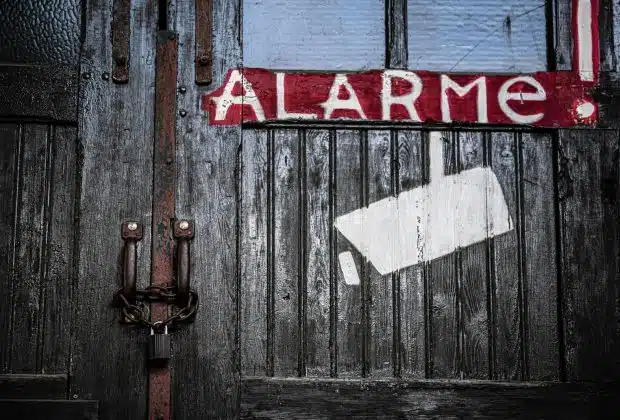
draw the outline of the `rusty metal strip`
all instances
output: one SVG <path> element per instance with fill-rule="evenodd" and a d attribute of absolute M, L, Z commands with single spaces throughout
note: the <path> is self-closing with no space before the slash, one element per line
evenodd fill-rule
<path fill-rule="evenodd" d="M 127 83 L 129 78 L 129 61 L 130 39 L 130 16 L 131 0 L 115 0 L 113 8 L 112 31 L 112 57 L 113 63 L 112 78 L 115 83 Z"/>
<path fill-rule="evenodd" d="M 195 38 L 196 42 L 195 75 L 196 84 L 210 84 L 212 81 L 212 69 L 213 65 L 212 46 L 212 0 L 195 0 Z"/>
<path fill-rule="evenodd" d="M 175 188 L 176 178 L 175 155 L 176 148 L 175 139 L 175 120 L 177 73 L 177 42 L 174 32 L 160 30 L 158 34 L 156 56 L 155 129 L 153 166 L 153 210 L 152 233 L 152 270 L 151 285 L 170 286 L 173 275 L 173 252 L 174 244 L 171 233 L 171 223 L 175 214 Z M 171 379 L 169 366 L 151 366 L 149 372 L 149 420 L 168 420 L 170 416 L 170 395 Z M 168 307 L 166 303 L 154 302 L 151 307 L 151 321 L 162 321 L 168 316 Z"/>

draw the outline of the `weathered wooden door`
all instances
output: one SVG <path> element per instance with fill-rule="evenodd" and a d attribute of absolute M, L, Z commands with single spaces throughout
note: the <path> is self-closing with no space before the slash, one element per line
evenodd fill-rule
<path fill-rule="evenodd" d="M 53 373 L 54 397 L 78 403 L 78 418 L 141 419 L 168 404 L 171 418 L 604 418 L 618 389 L 619 361 L 620 136 L 616 111 L 618 6 L 605 0 L 501 1 L 344 0 L 288 2 L 273 0 L 88 0 L 72 4 L 82 28 L 79 69 L 38 70 L 33 80 L 21 69 L 22 84 L 57 86 L 36 113 L 26 105 L 10 112 L 16 98 L 39 98 L 31 92 L 0 97 L 1 242 L 0 365 L 1 374 Z M 172 273 L 171 224 L 182 217 L 195 222 L 195 237 L 191 243 L 191 285 L 201 300 L 195 321 L 172 331 L 170 370 L 156 376 L 146 365 L 148 329 L 119 323 L 119 310 L 111 302 L 123 279 L 121 223 L 132 220 L 144 223 L 144 237 L 137 247 L 138 288 L 147 287 L 156 272 Z M 409 80 L 404 86 L 397 81 L 385 91 L 385 76 Z M 1 69 L 3 80 L 13 80 L 14 66 Z M 501 91 L 521 73 L 532 77 Z M 420 96 L 412 97 L 417 78 L 420 74 Z M 589 65 L 582 46 L 592 45 Z"/>

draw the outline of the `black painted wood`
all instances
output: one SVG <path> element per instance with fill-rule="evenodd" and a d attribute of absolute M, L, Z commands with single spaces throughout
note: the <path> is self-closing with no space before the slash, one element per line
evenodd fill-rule
<path fill-rule="evenodd" d="M 178 74 L 179 87 L 185 87 L 184 93 L 178 95 L 177 144 L 178 184 L 176 202 L 176 217 L 189 217 L 195 221 L 196 235 L 192 242 L 191 283 L 200 296 L 201 306 L 194 323 L 177 331 L 172 339 L 174 365 L 172 369 L 173 381 L 172 405 L 174 417 L 183 419 L 232 418 L 238 413 L 240 363 L 237 324 L 239 305 L 238 289 L 239 221 L 237 217 L 241 195 L 239 190 L 241 127 L 216 127 L 206 124 L 200 108 L 199 96 L 221 85 L 228 70 L 241 66 L 240 26 L 241 22 L 241 1 L 213 0 L 213 81 L 211 85 L 199 86 L 195 85 L 195 22 L 194 1 L 177 1 L 170 9 L 170 24 L 179 37 Z"/>
<path fill-rule="evenodd" d="M 109 78 L 102 77 L 112 68 L 110 34 L 112 6 L 111 0 L 86 1 L 85 36 L 81 58 L 81 72 L 92 76 L 81 79 L 80 94 L 79 135 L 82 151 L 81 184 L 77 280 L 73 303 L 73 317 L 70 395 L 83 399 L 100 400 L 100 415 L 102 419 L 136 419 L 145 417 L 147 402 L 146 331 L 142 328 L 119 324 L 119 310 L 111 307 L 112 295 L 121 285 L 121 222 L 128 220 L 138 220 L 144 224 L 145 237 L 137 247 L 138 288 L 144 288 L 149 282 L 151 230 L 154 102 L 155 31 L 157 18 L 153 0 L 133 1 L 130 26 L 132 37 L 130 57 L 142 57 L 131 61 L 129 84 L 116 86 Z"/>
<path fill-rule="evenodd" d="M 523 419 L 541 418 L 548 419 L 591 419 L 608 418 L 615 410 L 614 402 L 620 388 L 615 384 L 506 383 L 479 381 L 405 381 L 383 380 L 377 381 L 246 378 L 242 382 L 242 418 L 280 419 L 297 418 L 303 419 L 324 418 L 443 418 Z"/>
<path fill-rule="evenodd" d="M 0 399 L 0 412 L 5 420 L 98 420 L 98 402 L 90 400 L 50 400 L 40 399 L 20 400 Z"/>
<path fill-rule="evenodd" d="M 0 376 L 0 399 L 67 399 L 68 376 L 59 374 L 53 375 L 21 374 L 4 374 Z"/>
<path fill-rule="evenodd" d="M 0 97 L 0 117 L 25 117 L 38 120 L 51 120 L 76 123 L 77 117 L 78 69 L 74 66 L 59 65 L 49 66 L 7 65 L 0 65 L 0 89 L 3 93 Z"/>

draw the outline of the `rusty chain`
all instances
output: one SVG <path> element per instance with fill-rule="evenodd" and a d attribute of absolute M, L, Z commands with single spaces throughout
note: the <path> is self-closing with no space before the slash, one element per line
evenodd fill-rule
<path fill-rule="evenodd" d="M 158 331 L 162 330 L 167 326 L 174 329 L 175 324 L 193 320 L 198 308 L 198 295 L 195 291 L 190 290 L 187 301 L 183 307 L 177 305 L 177 296 L 175 287 L 150 285 L 143 290 L 137 290 L 135 295 L 147 302 L 166 302 L 180 308 L 178 311 L 164 320 L 151 322 L 149 316 L 146 303 L 142 302 L 131 303 L 123 293 L 124 289 L 119 289 L 114 295 L 114 302 L 121 305 L 122 312 L 125 318 L 131 323 L 143 325 Z"/>

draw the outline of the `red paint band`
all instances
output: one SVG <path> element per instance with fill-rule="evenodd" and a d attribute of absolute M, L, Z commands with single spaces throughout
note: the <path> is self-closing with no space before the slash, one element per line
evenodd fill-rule
<path fill-rule="evenodd" d="M 595 124 L 599 108 L 589 93 L 599 80 L 598 21 L 598 0 L 573 0 L 572 10 L 574 47 L 572 71 L 542 72 L 526 75 L 443 74 L 425 71 L 386 70 L 355 73 L 313 73 L 291 72 L 285 73 L 253 68 L 231 69 L 221 87 L 202 98 L 201 108 L 207 113 L 211 125 L 235 125 L 244 122 L 320 120 L 397 121 L 420 123 L 457 123 L 507 125 L 528 125 L 540 127 L 566 127 Z"/>

